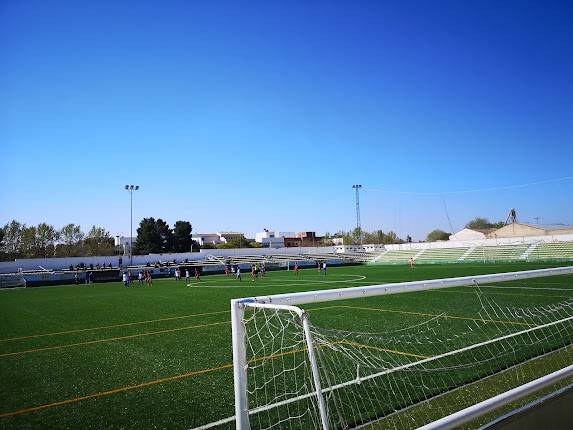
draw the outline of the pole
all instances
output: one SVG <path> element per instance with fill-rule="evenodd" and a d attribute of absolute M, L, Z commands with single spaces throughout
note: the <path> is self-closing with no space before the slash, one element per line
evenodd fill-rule
<path fill-rule="evenodd" d="M 361 225 L 360 214 L 359 193 L 359 189 L 363 186 L 359 184 L 356 184 L 351 187 L 355 189 L 356 212 L 356 229 L 359 235 L 359 240 L 361 245 L 362 243 L 362 236 Z"/>
<path fill-rule="evenodd" d="M 132 234 L 133 208 L 133 190 L 130 190 L 130 266 L 134 265 L 133 264 L 132 259 L 133 252 L 132 254 L 132 240 L 133 232 Z"/>
<path fill-rule="evenodd" d="M 248 409 L 247 384 L 247 366 L 245 339 L 246 337 L 245 328 L 243 324 L 244 312 L 244 305 L 238 300 L 231 300 L 232 343 L 235 404 L 236 430 L 249 430 L 250 428 Z"/>
<path fill-rule="evenodd" d="M 133 252 L 132 248 L 133 226 L 133 192 L 139 190 L 139 186 L 137 185 L 125 185 L 125 190 L 127 190 L 130 194 L 130 234 L 129 249 L 130 265 L 133 265 Z"/>

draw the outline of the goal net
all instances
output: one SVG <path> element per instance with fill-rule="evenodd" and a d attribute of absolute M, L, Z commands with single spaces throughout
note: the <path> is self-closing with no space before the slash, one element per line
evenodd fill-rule
<path fill-rule="evenodd" d="M 0 274 L 0 288 L 22 288 L 26 287 L 26 280 L 22 274 Z"/>
<path fill-rule="evenodd" d="M 557 303 L 527 307 L 517 307 L 498 302 L 479 287 L 487 283 L 573 273 L 572 267 L 469 277 L 280 295 L 233 301 L 233 341 L 237 429 L 291 429 L 416 428 L 573 363 L 573 298 L 566 298 Z M 458 317 L 445 314 L 431 315 L 420 312 L 416 321 L 405 325 L 380 323 L 383 317 L 364 321 L 351 300 L 394 293 L 465 285 L 473 286 L 464 305 L 476 309 L 472 317 Z M 307 313 L 296 305 L 345 299 L 344 304 L 314 305 Z M 321 312 L 330 310 L 330 318 L 321 318 Z"/>

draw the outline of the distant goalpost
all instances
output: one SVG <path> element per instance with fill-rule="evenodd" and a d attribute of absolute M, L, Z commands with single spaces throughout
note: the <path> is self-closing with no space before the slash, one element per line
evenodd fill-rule
<path fill-rule="evenodd" d="M 531 307 L 514 307 L 498 303 L 481 293 L 479 285 L 569 274 L 573 274 L 573 267 L 556 268 L 358 287 L 275 295 L 232 300 L 231 305 L 235 416 L 201 427 L 206 429 L 235 421 L 237 430 L 258 429 L 323 429 L 379 428 L 376 423 L 384 422 L 384 428 L 451 428 L 452 422 L 458 424 L 491 411 L 495 403 L 503 404 L 503 398 L 482 406 L 479 401 L 501 394 L 495 390 L 503 389 L 506 403 L 573 375 L 573 303 L 571 299 L 554 304 Z M 418 313 L 421 320 L 408 326 L 373 332 L 312 325 L 309 314 L 299 305 L 376 297 L 385 295 L 462 286 L 475 286 L 476 317 L 472 318 Z M 457 412 L 449 424 L 441 421 L 435 426 L 429 424 Z M 345 313 L 346 305 L 334 306 L 340 308 L 339 318 L 356 318 Z M 480 393 L 475 398 L 470 388 Z"/>

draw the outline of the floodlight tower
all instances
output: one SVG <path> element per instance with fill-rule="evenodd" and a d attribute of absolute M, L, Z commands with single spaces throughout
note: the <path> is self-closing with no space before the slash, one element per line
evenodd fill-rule
<path fill-rule="evenodd" d="M 360 212 L 359 195 L 359 191 L 361 187 L 362 189 L 362 185 L 358 184 L 352 185 L 352 188 L 355 189 L 356 196 L 355 201 L 356 199 L 356 228 L 359 234 L 360 243 L 362 244 L 362 234 L 361 227 Z"/>
<path fill-rule="evenodd" d="M 139 186 L 137 185 L 125 185 L 125 190 L 127 190 L 130 194 L 130 243 L 129 247 L 130 265 L 132 265 L 132 241 L 133 233 L 132 235 L 133 227 L 133 192 L 139 190 Z"/>

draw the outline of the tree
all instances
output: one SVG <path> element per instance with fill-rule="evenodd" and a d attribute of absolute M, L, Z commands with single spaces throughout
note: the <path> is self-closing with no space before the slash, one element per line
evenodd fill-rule
<path fill-rule="evenodd" d="M 448 233 L 444 231 L 439 229 L 436 229 L 432 231 L 427 235 L 427 241 L 431 242 L 443 240 L 448 240 L 451 233 Z"/>
<path fill-rule="evenodd" d="M 165 253 L 172 252 L 173 248 L 173 233 L 169 226 L 166 222 L 161 219 L 156 219 L 156 228 L 159 235 L 160 240 L 159 247 L 159 253 Z"/>
<path fill-rule="evenodd" d="M 216 247 L 218 249 L 231 249 L 243 247 L 247 245 L 243 239 L 239 238 L 235 239 L 233 239 L 226 242 L 217 244 Z"/>
<path fill-rule="evenodd" d="M 114 240 L 110 233 L 102 227 L 96 227 L 94 224 L 83 241 L 84 255 L 111 255 L 115 253 L 114 244 Z"/>
<path fill-rule="evenodd" d="M 173 232 L 173 252 L 187 252 L 191 251 L 192 243 L 191 235 L 192 233 L 192 227 L 190 222 L 186 221 L 176 221 L 174 225 Z"/>
<path fill-rule="evenodd" d="M 61 228 L 59 235 L 62 244 L 57 246 L 56 250 L 58 255 L 63 256 L 77 256 L 81 254 L 80 242 L 81 242 L 84 236 L 83 232 L 81 230 L 80 226 L 70 223 Z"/>
<path fill-rule="evenodd" d="M 59 237 L 59 232 L 52 226 L 48 224 L 44 223 L 40 223 L 37 227 L 36 231 L 37 235 L 37 255 L 43 257 L 53 256 L 54 252 L 55 244 Z"/>
<path fill-rule="evenodd" d="M 495 229 L 503 227 L 505 223 L 501 221 L 500 222 L 492 223 L 486 218 L 481 217 L 477 217 L 467 223 L 466 227 L 475 230 L 480 230 Z"/>
<path fill-rule="evenodd" d="M 480 217 L 476 217 L 467 224 L 466 227 L 470 229 L 479 230 L 488 229 L 490 225 L 489 219 Z"/>
<path fill-rule="evenodd" d="M 24 224 L 23 226 L 20 244 L 18 251 L 19 255 L 26 258 L 31 258 L 38 257 L 38 247 L 37 228 L 34 226 L 26 227 Z"/>
<path fill-rule="evenodd" d="M 13 258 L 17 257 L 20 248 L 20 244 L 22 237 L 22 233 L 25 226 L 17 221 L 13 220 L 7 224 L 3 227 L 4 237 L 2 249 L 8 258 Z"/>
<path fill-rule="evenodd" d="M 137 230 L 137 238 L 134 249 L 134 254 L 142 254 L 159 253 L 161 238 L 156 226 L 155 218 L 151 217 L 149 218 L 145 218 L 140 222 L 140 226 Z"/>

